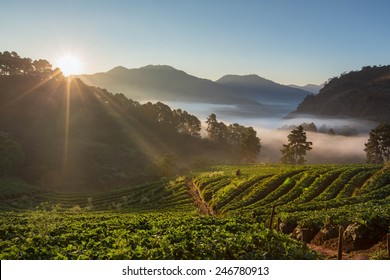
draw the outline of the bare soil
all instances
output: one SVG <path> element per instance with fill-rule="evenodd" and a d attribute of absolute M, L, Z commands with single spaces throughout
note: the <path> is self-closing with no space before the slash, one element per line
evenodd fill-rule
<path fill-rule="evenodd" d="M 336 260 L 338 255 L 337 247 L 338 245 L 338 238 L 328 240 L 321 245 L 316 245 L 312 243 L 306 245 L 310 248 L 315 251 L 325 259 L 330 260 Z M 342 258 L 344 260 L 368 260 L 373 253 L 378 250 L 382 250 L 386 249 L 386 242 L 387 241 L 383 240 L 370 248 L 365 250 L 360 250 L 347 252 L 343 251 Z"/>
<path fill-rule="evenodd" d="M 214 216 L 214 214 L 212 210 L 206 202 L 202 198 L 198 189 L 193 183 L 192 181 L 188 181 L 187 183 L 188 189 L 189 187 L 189 192 L 193 200 L 199 211 L 202 215 L 213 216 Z"/>

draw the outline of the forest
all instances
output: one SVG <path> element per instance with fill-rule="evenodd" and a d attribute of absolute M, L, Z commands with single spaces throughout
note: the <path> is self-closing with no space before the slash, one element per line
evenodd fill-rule
<path fill-rule="evenodd" d="M 260 149 L 260 139 L 254 129 L 237 124 L 227 125 L 216 120 L 215 114 L 211 114 L 209 123 L 205 135 L 201 135 L 201 121 L 195 116 L 182 109 L 172 109 L 161 102 L 141 104 L 119 93 L 113 94 L 104 89 L 88 86 L 78 79 L 65 78 L 57 68 L 53 70 L 51 64 L 45 60 L 32 61 L 28 58 L 21 58 L 16 52 L 2 52 L 0 56 L 0 128 L 2 134 L 2 152 L 9 155 L 2 157 L 2 165 L 7 166 L 2 172 L 20 176 L 30 182 L 46 185 L 64 190 L 69 189 L 73 190 L 115 186 L 124 183 L 139 182 L 182 173 L 191 168 L 221 162 L 252 162 L 257 160 Z M 7 143 L 13 143 L 10 148 L 6 148 Z"/>

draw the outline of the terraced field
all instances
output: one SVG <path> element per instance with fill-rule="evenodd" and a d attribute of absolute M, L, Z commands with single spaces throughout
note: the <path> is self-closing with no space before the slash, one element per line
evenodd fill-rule
<path fill-rule="evenodd" d="M 166 179 L 147 184 L 126 187 L 110 191 L 91 194 L 65 193 L 56 193 L 18 181 L 7 179 L 0 179 L 0 210 L 32 210 L 37 208 L 49 209 L 55 206 L 64 210 L 69 210 L 74 212 L 81 211 L 97 211 L 110 210 L 124 212 L 166 211 L 187 211 L 185 212 L 197 211 L 193 203 L 191 197 L 188 193 L 187 182 L 185 177 L 180 177 L 170 180 Z"/>
<path fill-rule="evenodd" d="M 346 230 L 344 234 L 346 241 L 360 231 L 363 240 L 351 240 L 349 250 L 357 250 L 365 246 L 371 246 L 382 240 L 390 230 L 390 168 L 379 165 L 335 165 L 301 166 L 265 165 L 243 165 L 239 166 L 218 166 L 206 171 L 175 178 L 93 194 L 56 193 L 12 179 L 0 179 L 0 250 L 2 259 L 29 259 L 33 258 L 54 259 L 75 259 L 79 258 L 106 259 L 173 259 L 210 259 L 214 258 L 227 259 L 263 258 L 280 259 L 308 259 L 319 257 L 302 244 L 283 234 L 289 234 L 298 239 L 301 229 L 309 230 L 312 236 L 309 241 L 316 240 L 320 243 L 335 237 L 335 228 L 342 224 Z M 276 209 L 275 223 L 279 218 L 281 233 L 267 229 L 272 206 Z M 200 215 L 200 209 L 209 216 Z M 325 234 L 324 229 L 334 229 Z"/>
<path fill-rule="evenodd" d="M 192 178 L 192 182 L 198 189 L 204 199 L 219 216 L 246 216 L 268 224 L 272 206 L 276 209 L 275 223 L 279 218 L 281 231 L 300 239 L 303 230 L 310 232 L 307 242 L 313 241 L 321 244 L 329 239 L 336 238 L 338 233 L 337 228 L 342 225 L 345 229 L 344 236 L 348 243 L 347 250 L 359 250 L 368 248 L 385 239 L 390 227 L 390 168 L 377 165 L 347 165 L 301 166 L 225 166 L 217 167 L 212 171 L 200 173 Z M 240 176 L 236 175 L 238 169 Z"/>

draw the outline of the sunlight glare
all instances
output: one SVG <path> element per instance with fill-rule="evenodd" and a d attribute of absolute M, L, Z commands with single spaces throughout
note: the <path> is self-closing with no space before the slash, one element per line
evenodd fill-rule
<path fill-rule="evenodd" d="M 65 77 L 66 76 L 77 74 L 81 74 L 82 70 L 82 64 L 79 58 L 71 54 L 65 54 L 58 59 L 57 64 L 61 70 Z"/>

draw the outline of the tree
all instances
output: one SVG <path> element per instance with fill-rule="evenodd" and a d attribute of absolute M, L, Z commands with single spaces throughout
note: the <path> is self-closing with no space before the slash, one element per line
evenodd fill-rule
<path fill-rule="evenodd" d="M 385 161 L 389 161 L 390 155 L 390 123 L 384 123 L 379 125 L 375 128 L 370 131 L 368 141 L 365 145 L 364 151 L 366 152 L 367 162 L 368 163 L 382 164 Z"/>
<path fill-rule="evenodd" d="M 186 111 L 182 111 L 181 109 L 177 109 L 172 112 L 174 116 L 176 125 L 177 126 L 176 128 L 179 133 L 186 134 L 197 137 L 200 137 L 201 124 L 200 120 L 196 117 L 190 114 Z"/>
<path fill-rule="evenodd" d="M 15 76 L 19 75 L 28 76 L 37 76 L 43 79 L 56 77 L 57 79 L 61 77 L 62 73 L 61 73 L 60 69 L 52 70 L 52 65 L 46 60 L 41 59 L 33 61 L 29 58 L 23 58 L 19 56 L 16 52 L 10 52 L 6 51 L 4 52 L 0 52 L 0 75 L 7 76 Z"/>
<path fill-rule="evenodd" d="M 254 162 L 259 154 L 261 149 L 260 138 L 257 137 L 257 132 L 251 127 L 247 127 L 249 128 L 245 128 L 245 130 L 241 136 L 240 142 L 240 146 L 241 154 L 244 160 L 248 162 Z"/>
<path fill-rule="evenodd" d="M 283 144 L 283 148 L 281 149 L 282 155 L 281 162 L 285 164 L 304 164 L 306 161 L 304 157 L 307 151 L 311 150 L 313 143 L 307 141 L 306 133 L 304 131 L 302 126 L 298 126 L 296 129 L 292 130 L 288 137 L 288 144 Z"/>
<path fill-rule="evenodd" d="M 206 122 L 207 126 L 206 130 L 209 138 L 212 142 L 220 144 L 225 144 L 227 143 L 228 135 L 228 127 L 222 122 L 218 122 L 216 118 L 216 116 L 213 112 L 207 119 Z"/>

